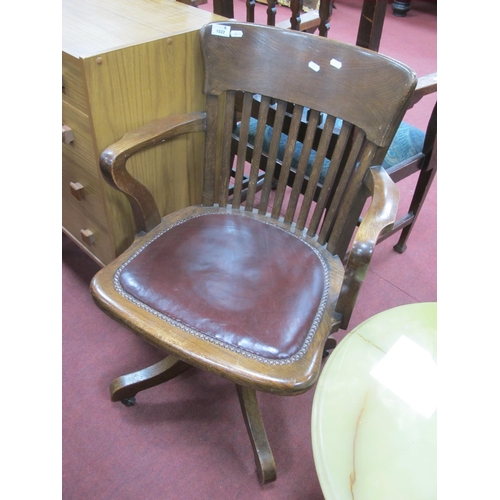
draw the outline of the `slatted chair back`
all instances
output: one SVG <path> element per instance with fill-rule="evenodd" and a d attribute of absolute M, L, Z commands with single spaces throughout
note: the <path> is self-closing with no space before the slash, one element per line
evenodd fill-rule
<path fill-rule="evenodd" d="M 397 232 L 401 232 L 399 240 L 394 249 L 401 253 L 405 251 L 407 242 L 437 171 L 436 159 L 434 151 L 437 134 L 437 103 L 432 113 L 425 133 L 406 123 L 403 123 L 389 149 L 388 154 L 381 163 L 393 180 L 397 182 L 413 174 L 418 173 L 414 194 L 406 213 L 399 218 L 391 230 L 380 236 L 378 243 L 383 241 Z M 375 51 L 379 49 L 387 8 L 388 0 L 363 0 L 361 8 L 356 42 L 357 46 Z M 437 92 L 437 73 L 419 77 L 417 85 L 407 109 L 409 109 L 425 96 Z M 321 121 L 313 141 L 313 152 L 307 167 L 308 172 L 319 144 L 319 139 L 323 130 L 323 121 Z M 330 19 L 332 2 L 321 0 L 319 13 L 322 19 Z M 308 122 L 306 114 L 300 125 L 297 141 L 300 149 L 305 138 Z M 251 125 L 246 157 L 251 158 L 254 150 L 253 145 L 255 124 Z M 286 135 L 293 113 L 293 106 L 289 106 L 285 115 L 283 130 Z M 323 180 L 328 168 L 328 162 L 326 162 L 313 198 L 317 201 Z M 295 183 L 297 159 L 295 156 L 289 175 L 288 185 Z M 338 131 L 334 127 L 334 134 L 327 153 L 327 159 L 330 155 Z M 262 171 L 267 167 L 266 147 L 261 160 Z M 254 102 L 252 116 L 257 118 L 259 110 L 259 102 Z M 271 128 L 275 113 L 271 108 L 268 115 L 268 124 Z M 282 147 L 274 169 L 279 172 L 282 158 Z M 238 148 L 239 132 L 233 136 L 234 141 L 233 148 L 235 153 Z M 301 189 L 305 195 L 310 177 L 306 176 Z M 328 32 L 329 24 L 326 31 L 320 28 L 320 34 Z M 307 30 L 303 23 L 301 29 Z M 237 109 L 241 110 L 241 103 Z"/>
<path fill-rule="evenodd" d="M 416 77 L 410 69 L 396 61 L 350 45 L 304 33 L 233 22 L 210 24 L 201 30 L 202 50 L 206 73 L 204 91 L 207 95 L 207 114 L 206 157 L 203 202 L 205 206 L 231 204 L 234 209 L 242 204 L 243 181 L 247 177 L 249 183 L 243 210 L 267 213 L 274 219 L 282 218 L 287 225 L 294 223 L 298 232 L 306 228 L 310 236 L 317 235 L 321 244 L 327 244 L 330 252 L 343 257 L 353 233 L 366 195 L 361 188 L 367 169 L 383 158 L 403 115 L 416 83 Z M 236 161 L 233 195 L 228 197 L 232 169 L 230 145 L 233 137 L 236 93 L 243 93 L 239 144 Z M 287 183 L 304 108 L 310 109 L 308 124 L 294 184 L 287 194 Z M 266 172 L 260 197 L 256 193 L 269 109 L 274 102 L 274 116 Z M 271 188 L 275 174 L 276 157 L 287 109 L 291 102 L 294 111 L 286 131 L 287 140 L 276 192 L 270 197 Z M 302 183 L 321 115 L 324 122 L 314 165 L 308 177 L 314 180 L 301 199 Z M 247 157 L 246 144 L 256 94 L 261 100 L 252 159 Z M 330 148 L 330 166 L 316 203 L 312 203 L 318 179 Z M 332 131 L 338 118 L 343 126 L 332 150 L 331 145 Z M 282 48 L 291 46 L 289 56 Z"/>

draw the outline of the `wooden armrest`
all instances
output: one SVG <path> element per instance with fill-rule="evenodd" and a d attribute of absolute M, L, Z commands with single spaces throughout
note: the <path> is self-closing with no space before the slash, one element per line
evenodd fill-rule
<path fill-rule="evenodd" d="M 344 278 L 336 310 L 341 316 L 341 328 L 347 328 L 356 299 L 367 272 L 377 240 L 382 233 L 391 229 L 396 219 L 399 200 L 399 190 L 385 170 L 380 166 L 370 168 L 365 179 L 365 184 L 373 196 L 367 213 L 363 218 L 354 239 L 347 261 Z"/>
<path fill-rule="evenodd" d="M 417 85 L 412 95 L 408 109 L 412 107 L 425 96 L 437 91 L 437 72 L 418 78 Z"/>
<path fill-rule="evenodd" d="M 142 184 L 128 173 L 126 169 L 126 163 L 129 158 L 141 150 L 160 144 L 176 136 L 194 132 L 205 131 L 205 113 L 193 113 L 166 117 L 152 122 L 134 131 L 128 133 L 121 139 L 109 147 L 100 156 L 100 166 L 104 179 L 113 187 L 126 195 L 132 207 L 137 232 L 143 231 L 148 232 L 160 222 L 160 217 L 156 203 L 150 191 Z"/>

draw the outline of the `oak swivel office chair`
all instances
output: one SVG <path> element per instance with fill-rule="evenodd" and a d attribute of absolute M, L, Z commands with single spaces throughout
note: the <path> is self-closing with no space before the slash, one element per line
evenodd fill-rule
<path fill-rule="evenodd" d="M 231 22 L 205 25 L 200 34 L 205 76 L 206 111 L 162 119 L 129 133 L 101 154 L 101 169 L 107 181 L 130 199 L 138 234 L 132 246 L 95 276 L 90 289 L 99 308 L 168 355 L 162 362 L 133 374 L 118 377 L 111 385 L 111 400 L 132 404 L 137 392 L 169 380 L 190 367 L 208 370 L 235 383 L 255 457 L 258 476 L 263 484 L 276 479 L 276 468 L 257 404 L 256 391 L 265 391 L 279 395 L 297 395 L 311 389 L 319 374 L 324 346 L 329 336 L 340 328 L 346 329 L 379 235 L 394 223 L 399 191 L 379 164 L 397 129 L 416 84 L 415 74 L 407 67 L 382 55 L 314 35 L 266 26 Z M 182 134 L 204 131 L 206 136 L 202 203 L 160 218 L 151 193 L 127 173 L 126 162 L 133 154 Z M 244 93 L 240 134 L 247 134 L 254 94 L 260 94 L 263 104 L 255 139 L 256 160 L 248 173 L 250 182 L 245 202 L 241 203 L 241 183 L 245 166 L 245 152 L 240 150 L 236 160 L 236 184 L 228 204 L 232 131 L 236 91 Z M 312 204 L 314 183 L 302 199 L 298 194 L 320 111 L 326 114 L 325 128 L 311 176 L 319 176 L 336 118 L 342 119 L 342 125 L 317 202 Z M 266 115 L 271 99 L 277 103 L 269 162 L 262 190 L 255 194 Z M 311 109 L 310 123 L 296 175 L 297 185 L 287 190 L 288 171 L 303 107 Z M 296 104 L 277 188 L 272 194 L 274 159 L 288 102 Z M 358 229 L 357 222 L 368 192 L 373 202 Z M 293 57 L 285 57 L 293 45 Z"/>

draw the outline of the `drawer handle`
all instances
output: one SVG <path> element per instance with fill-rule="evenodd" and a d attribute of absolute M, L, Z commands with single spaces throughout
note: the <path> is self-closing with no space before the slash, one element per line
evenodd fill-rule
<path fill-rule="evenodd" d="M 79 232 L 81 232 L 81 237 L 84 243 L 85 243 L 89 246 L 92 246 L 95 242 L 95 236 L 93 232 L 87 229 L 83 229 Z"/>
<path fill-rule="evenodd" d="M 70 182 L 70 186 L 71 194 L 79 201 L 83 200 L 85 197 L 85 189 L 83 185 L 77 182 L 76 183 L 72 182 Z"/>
<path fill-rule="evenodd" d="M 70 127 L 66 125 L 62 125 L 62 142 L 67 145 L 74 141 L 74 137 L 72 129 Z"/>

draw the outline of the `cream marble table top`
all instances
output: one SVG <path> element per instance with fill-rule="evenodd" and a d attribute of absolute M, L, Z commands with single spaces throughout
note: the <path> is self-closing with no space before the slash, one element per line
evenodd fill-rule
<path fill-rule="evenodd" d="M 436 447 L 437 395 L 436 378 L 437 342 L 436 327 L 437 303 L 420 303 L 397 307 L 374 316 L 357 327 L 341 341 L 325 364 L 314 395 L 312 419 L 312 440 L 315 465 L 324 495 L 327 500 L 432 500 L 437 498 L 437 452 Z"/>

